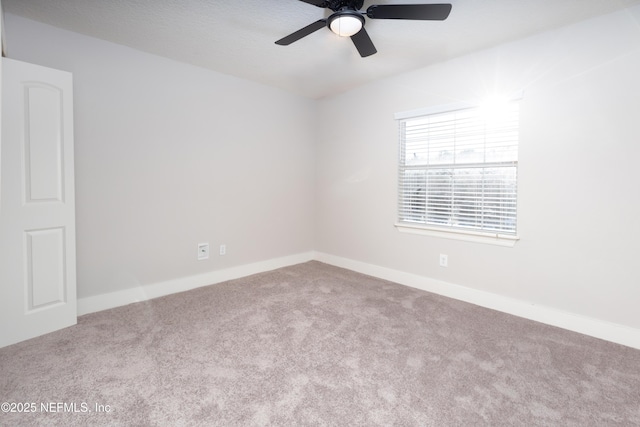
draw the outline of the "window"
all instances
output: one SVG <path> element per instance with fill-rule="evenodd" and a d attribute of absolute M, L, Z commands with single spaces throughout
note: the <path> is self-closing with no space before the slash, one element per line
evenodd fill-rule
<path fill-rule="evenodd" d="M 516 234 L 519 102 L 511 101 L 479 107 L 460 106 L 445 108 L 436 112 L 419 112 L 398 114 L 400 138 L 399 169 L 399 187 L 398 228 L 404 228 L 451 232 L 516 241 Z"/>

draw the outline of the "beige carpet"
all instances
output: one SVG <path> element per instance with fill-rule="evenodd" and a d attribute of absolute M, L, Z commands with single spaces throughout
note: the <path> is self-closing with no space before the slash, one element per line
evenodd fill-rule
<path fill-rule="evenodd" d="M 9 402 L 11 409 L 36 409 L 30 413 L 0 413 L 1 426 L 58 425 L 62 426 L 113 425 L 160 426 L 201 425 L 228 426 L 443 426 L 514 425 L 577 426 L 640 425 L 640 355 L 639 351 L 438 296 L 316 262 L 311 262 L 141 303 L 80 317 L 79 325 L 0 350 L 0 402 Z"/>

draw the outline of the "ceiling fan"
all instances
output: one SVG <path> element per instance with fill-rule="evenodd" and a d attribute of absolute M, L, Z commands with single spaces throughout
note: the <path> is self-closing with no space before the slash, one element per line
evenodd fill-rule
<path fill-rule="evenodd" d="M 433 20 L 446 20 L 452 8 L 451 4 L 412 4 L 372 5 L 365 12 L 358 10 L 363 6 L 364 0 L 299 0 L 321 8 L 328 8 L 334 12 L 326 19 L 321 19 L 275 42 L 279 45 L 288 45 L 326 26 L 337 35 L 351 38 L 360 55 L 366 57 L 375 54 L 377 51 L 364 27 L 365 21 L 364 15 L 371 19 Z"/>

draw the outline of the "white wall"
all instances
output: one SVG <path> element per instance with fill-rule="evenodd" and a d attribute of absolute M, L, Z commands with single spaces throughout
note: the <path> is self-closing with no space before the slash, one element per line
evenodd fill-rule
<path fill-rule="evenodd" d="M 78 297 L 82 298 L 203 274 L 213 271 L 302 253 L 313 249 L 314 201 L 313 189 L 314 167 L 313 102 L 267 87 L 80 35 L 7 14 L 6 19 L 8 57 L 72 72 L 74 77 Z M 196 261 L 196 244 L 209 241 L 213 255 L 206 261 Z M 227 256 L 217 256 L 217 245 L 227 244 Z"/>
<path fill-rule="evenodd" d="M 637 264 L 640 253 L 640 127 L 640 7 L 623 11 L 375 83 L 320 102 L 319 121 L 332 124 L 319 129 L 318 143 L 317 214 L 317 250 L 335 257 L 433 279 L 440 283 L 457 285 L 564 312 L 639 329 L 640 269 Z M 493 93 L 508 93 L 525 90 L 521 108 L 521 140 L 519 166 L 519 241 L 513 249 L 402 233 L 395 230 L 397 190 L 397 125 L 393 118 L 396 112 L 485 97 Z M 438 267 L 439 253 L 449 254 L 449 268 Z"/>

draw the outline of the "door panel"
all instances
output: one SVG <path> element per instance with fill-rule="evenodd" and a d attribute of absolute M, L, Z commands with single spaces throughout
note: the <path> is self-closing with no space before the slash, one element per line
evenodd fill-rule
<path fill-rule="evenodd" d="M 25 119 L 24 151 L 25 155 L 25 201 L 62 201 L 62 193 L 64 172 L 62 161 L 64 154 L 63 115 L 61 109 L 63 105 L 63 92 L 56 87 L 30 83 L 24 86 L 24 102 L 27 109 Z"/>
<path fill-rule="evenodd" d="M 2 58 L 2 132 L 0 164 L 0 347 L 76 324 L 75 208 L 74 191 L 72 78 L 70 73 Z"/>
<path fill-rule="evenodd" d="M 25 231 L 26 243 L 26 251 L 27 277 L 25 283 L 27 287 L 27 313 L 57 304 L 62 304 L 66 303 L 65 293 L 66 283 L 64 271 L 66 263 L 64 237 L 65 231 L 63 227 L 59 227 L 43 230 Z"/>

